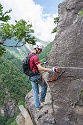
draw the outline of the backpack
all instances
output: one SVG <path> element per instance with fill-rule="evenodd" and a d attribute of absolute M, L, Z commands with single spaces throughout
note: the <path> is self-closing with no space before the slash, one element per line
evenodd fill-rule
<path fill-rule="evenodd" d="M 35 74 L 31 71 L 29 62 L 31 57 L 35 55 L 36 54 L 31 54 L 29 55 L 22 61 L 23 67 L 23 71 L 26 75 L 31 76 L 33 76 Z"/>

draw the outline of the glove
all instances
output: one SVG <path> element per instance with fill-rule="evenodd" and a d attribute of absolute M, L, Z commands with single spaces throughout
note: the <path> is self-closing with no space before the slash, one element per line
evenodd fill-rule
<path fill-rule="evenodd" d="M 56 72 L 56 68 L 54 66 L 51 70 L 51 72 Z"/>
<path fill-rule="evenodd" d="M 43 64 L 48 64 L 48 62 L 43 62 Z"/>

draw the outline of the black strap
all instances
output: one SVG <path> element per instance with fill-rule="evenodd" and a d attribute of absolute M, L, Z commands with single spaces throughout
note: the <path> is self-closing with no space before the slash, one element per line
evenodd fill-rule
<path fill-rule="evenodd" d="M 29 56 L 29 66 L 30 64 L 30 58 L 35 55 L 37 54 L 33 53 L 27 56 Z M 34 66 L 31 68 L 30 67 L 31 72 Z"/>
<path fill-rule="evenodd" d="M 33 53 L 29 55 L 28 55 L 30 59 L 33 55 L 37 55 L 34 53 Z"/>

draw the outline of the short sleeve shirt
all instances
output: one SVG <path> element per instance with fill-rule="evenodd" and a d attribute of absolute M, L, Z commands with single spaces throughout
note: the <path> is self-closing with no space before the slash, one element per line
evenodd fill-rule
<path fill-rule="evenodd" d="M 39 58 L 34 52 L 30 52 L 32 53 L 29 53 L 30 56 L 30 54 L 34 54 L 30 59 L 30 70 L 31 68 L 33 72 L 39 72 L 38 68 L 37 67 L 38 64 L 40 64 Z"/>

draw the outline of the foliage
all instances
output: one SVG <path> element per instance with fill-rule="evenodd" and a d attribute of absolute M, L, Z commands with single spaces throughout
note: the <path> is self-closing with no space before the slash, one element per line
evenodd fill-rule
<path fill-rule="evenodd" d="M 47 57 L 49 53 L 51 50 L 52 46 L 52 42 L 50 42 L 42 51 L 39 55 L 39 59 L 41 60 L 41 63 L 47 60 Z"/>
<path fill-rule="evenodd" d="M 0 125 L 7 125 L 5 123 L 7 122 L 7 118 L 3 116 L 0 116 Z"/>
<path fill-rule="evenodd" d="M 80 96 L 82 96 L 83 98 L 83 90 L 80 91 Z"/>
<path fill-rule="evenodd" d="M 13 123 L 12 121 L 10 125 L 18 125 L 14 119 Z"/>
<path fill-rule="evenodd" d="M 55 17 L 57 18 L 54 18 L 54 22 L 56 26 L 52 31 L 51 33 L 53 33 L 57 32 L 57 29 L 59 21 L 59 17 Z"/>
<path fill-rule="evenodd" d="M 82 9 L 79 13 L 80 16 L 83 17 L 83 11 Z"/>
<path fill-rule="evenodd" d="M 11 54 L 7 52 L 5 55 L 4 53 L 0 60 L 0 75 L 1 73 L 0 78 L 0 105 L 3 105 L 6 93 L 7 90 L 10 95 L 9 98 L 14 99 L 17 101 L 18 104 L 20 100 L 21 101 L 24 102 L 26 93 L 31 90 L 31 85 L 29 81 L 27 75 L 26 77 L 22 70 L 22 64 L 21 60 L 17 59 L 12 55 L 9 55 Z M 4 90 L 6 91 L 3 91 Z"/>
<path fill-rule="evenodd" d="M 6 49 L 4 47 L 0 46 L 0 58 L 2 54 L 6 52 Z"/>
<path fill-rule="evenodd" d="M 55 27 L 51 33 L 53 33 L 57 32 L 57 27 Z"/>
<path fill-rule="evenodd" d="M 14 118 L 9 118 L 5 116 L 0 116 L 0 125 L 17 125 L 16 120 L 15 122 Z M 13 122 L 12 123 L 12 121 L 13 121 Z"/>
<path fill-rule="evenodd" d="M 3 13 L 3 8 L 1 4 L 0 5 L 0 20 L 6 22 L 9 20 L 10 20 L 10 16 L 8 15 L 6 15 L 12 11 L 11 9 Z"/>
<path fill-rule="evenodd" d="M 0 116 L 0 125 L 17 125 L 16 120 L 13 120 L 16 118 L 8 118 L 5 116 Z"/>
<path fill-rule="evenodd" d="M 7 23 L 3 24 L 1 24 L 1 30 L 0 34 L 2 39 L 2 42 L 6 40 L 7 39 L 15 38 L 13 39 L 18 41 L 18 42 L 15 47 L 18 47 L 18 43 L 20 42 L 23 44 L 20 46 L 24 46 L 22 45 L 26 44 L 26 42 L 30 43 L 31 44 L 35 44 L 35 37 L 30 34 L 34 33 L 34 30 L 32 28 L 32 24 L 30 24 L 24 20 L 22 19 L 19 21 L 15 21 L 15 25 L 11 24 L 11 25 Z M 5 45 L 6 44 L 2 45 L 5 46 Z M 14 46 L 9 46 L 12 47 Z"/>
<path fill-rule="evenodd" d="M 9 39 L 13 38 L 18 41 L 16 45 L 14 46 L 13 46 L 12 45 L 8 47 L 17 47 L 23 46 L 23 45 L 27 43 L 34 44 L 35 44 L 36 40 L 34 36 L 32 35 L 34 32 L 34 30 L 32 28 L 32 24 L 29 23 L 29 20 L 27 23 L 25 20 L 21 19 L 19 21 L 15 21 L 15 25 L 11 24 L 8 23 L 8 22 L 10 19 L 9 15 L 6 14 L 8 14 L 13 10 L 9 10 L 3 13 L 3 8 L 1 4 L 0 5 L 0 55 L 2 55 L 5 51 L 6 50 L 2 48 L 5 46 L 7 46 L 5 43 L 6 40 Z M 19 42 L 21 42 L 21 45 L 19 46 L 19 44 L 18 46 Z"/>

